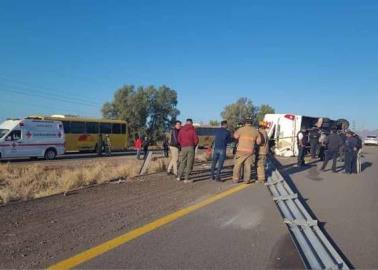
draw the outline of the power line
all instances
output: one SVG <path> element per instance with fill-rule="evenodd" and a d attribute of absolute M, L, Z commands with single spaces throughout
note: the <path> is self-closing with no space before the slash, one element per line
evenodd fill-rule
<path fill-rule="evenodd" d="M 49 101 L 55 101 L 62 102 L 70 104 L 85 106 L 91 107 L 99 109 L 100 106 L 96 105 L 92 103 L 84 102 L 79 101 L 74 98 L 63 98 L 52 96 L 54 95 L 36 93 L 32 90 L 33 91 L 27 91 L 21 90 L 18 88 L 11 87 L 13 88 L 9 88 L 5 89 L 0 88 L 0 92 L 7 93 L 11 92 L 15 94 L 22 95 L 32 98 L 37 97 L 45 99 Z"/>
<path fill-rule="evenodd" d="M 56 89 L 44 87 L 35 87 L 30 85 L 27 85 L 27 83 L 11 79 L 5 77 L 0 74 L 0 79 L 10 82 L 12 83 L 10 84 L 15 84 L 18 86 L 11 86 L 11 87 L 20 89 L 20 87 L 24 89 L 25 90 L 30 90 L 46 95 L 53 96 L 57 98 L 64 99 L 72 99 L 72 97 L 70 97 L 60 94 L 55 94 L 61 92 L 63 92 Z M 88 103 L 88 98 L 86 97 L 81 97 L 76 94 L 78 93 L 75 93 L 75 100 L 84 103 Z M 98 102 L 90 102 L 90 104 L 96 104 L 100 106 L 102 105 Z M 53 92 L 55 93 L 50 93 Z"/>
<path fill-rule="evenodd" d="M 71 114 L 75 114 L 82 115 L 77 109 L 72 110 L 71 108 L 65 108 L 61 106 L 60 107 L 54 106 L 51 104 L 45 104 L 42 106 L 39 104 L 34 103 L 27 100 L 25 104 L 25 100 L 17 100 L 15 101 L 13 97 L 7 96 L 2 96 L 2 101 L 5 101 L 11 103 L 16 103 L 19 107 L 23 107 L 27 108 L 28 111 L 32 111 L 30 107 L 39 109 L 37 110 L 36 110 L 35 114 L 43 114 L 44 113 L 40 111 L 46 111 L 47 108 L 50 112 L 46 114 L 61 114 L 65 112 L 65 111 L 69 111 L 67 113 Z M 33 114 L 34 114 L 34 113 L 30 113 Z"/>

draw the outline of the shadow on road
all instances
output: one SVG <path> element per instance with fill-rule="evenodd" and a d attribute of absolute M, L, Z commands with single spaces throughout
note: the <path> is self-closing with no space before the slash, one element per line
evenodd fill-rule
<path fill-rule="evenodd" d="M 193 171 L 190 178 L 192 180 L 195 182 L 197 182 L 209 180 L 211 179 L 211 169 L 209 166 L 209 168 Z M 232 180 L 232 173 L 233 165 L 229 165 L 231 166 L 225 166 L 222 171 L 221 176 L 222 181 Z"/>
<path fill-rule="evenodd" d="M 361 168 L 362 173 L 364 171 L 368 168 L 372 166 L 373 164 L 370 162 L 364 161 L 366 162 L 362 163 Z"/>

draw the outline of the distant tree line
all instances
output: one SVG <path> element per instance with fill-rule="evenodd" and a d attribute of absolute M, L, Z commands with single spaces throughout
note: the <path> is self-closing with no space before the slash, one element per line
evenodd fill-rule
<path fill-rule="evenodd" d="M 107 102 L 103 105 L 102 110 L 103 117 L 110 119 L 122 119 L 128 122 L 129 131 L 132 138 L 136 135 L 146 136 L 153 142 L 161 140 L 166 132 L 173 124 L 180 113 L 177 107 L 177 92 L 165 85 L 157 87 L 151 86 L 145 87 L 141 86 L 137 87 L 133 85 L 125 85 L 116 91 L 111 102 Z M 221 114 L 222 119 L 227 120 L 231 129 L 234 129 L 238 123 L 242 122 L 247 118 L 252 118 L 255 122 L 255 124 L 264 119 L 265 114 L 276 112 L 270 105 L 264 104 L 256 107 L 250 98 L 242 97 L 235 102 L 226 106 Z M 212 126 L 219 126 L 221 121 L 215 120 L 210 120 L 209 124 Z"/>

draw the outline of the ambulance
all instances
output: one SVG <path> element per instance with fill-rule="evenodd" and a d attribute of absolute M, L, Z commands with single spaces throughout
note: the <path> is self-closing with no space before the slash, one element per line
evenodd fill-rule
<path fill-rule="evenodd" d="M 22 158 L 44 158 L 47 160 L 54 160 L 57 156 L 65 154 L 65 141 L 63 125 L 61 121 L 53 121 L 29 119 L 9 119 L 0 124 L 0 160 Z"/>
<path fill-rule="evenodd" d="M 297 135 L 302 128 L 307 130 L 316 127 L 324 132 L 328 133 L 333 126 L 339 130 L 344 130 L 349 127 L 349 123 L 346 119 L 333 120 L 323 117 L 313 117 L 300 115 L 288 114 L 266 114 L 264 119 L 268 124 L 268 136 L 274 146 L 274 154 L 278 156 L 290 157 L 299 155 L 298 154 Z"/>

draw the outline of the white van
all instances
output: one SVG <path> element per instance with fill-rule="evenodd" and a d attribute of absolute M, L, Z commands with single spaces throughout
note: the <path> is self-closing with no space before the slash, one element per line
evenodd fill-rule
<path fill-rule="evenodd" d="M 56 156 L 64 154 L 65 150 L 64 145 L 65 144 L 64 133 L 62 122 L 58 121 L 51 121 L 27 119 L 18 119 L 16 120 L 7 120 L 0 124 L 0 159 L 27 158 L 36 158 L 41 157 L 50 160 L 55 159 Z"/>
<path fill-rule="evenodd" d="M 340 119 L 336 121 L 327 118 L 317 117 L 311 117 L 299 115 L 287 114 L 266 114 L 264 120 L 269 124 L 268 134 L 269 138 L 274 141 L 275 145 L 274 151 L 277 156 L 284 156 L 289 157 L 298 155 L 297 135 L 302 128 L 307 129 L 313 128 L 315 126 L 324 130 L 330 130 L 331 126 L 335 126 L 339 129 L 344 129 L 348 128 L 349 124 L 348 120 Z"/>

